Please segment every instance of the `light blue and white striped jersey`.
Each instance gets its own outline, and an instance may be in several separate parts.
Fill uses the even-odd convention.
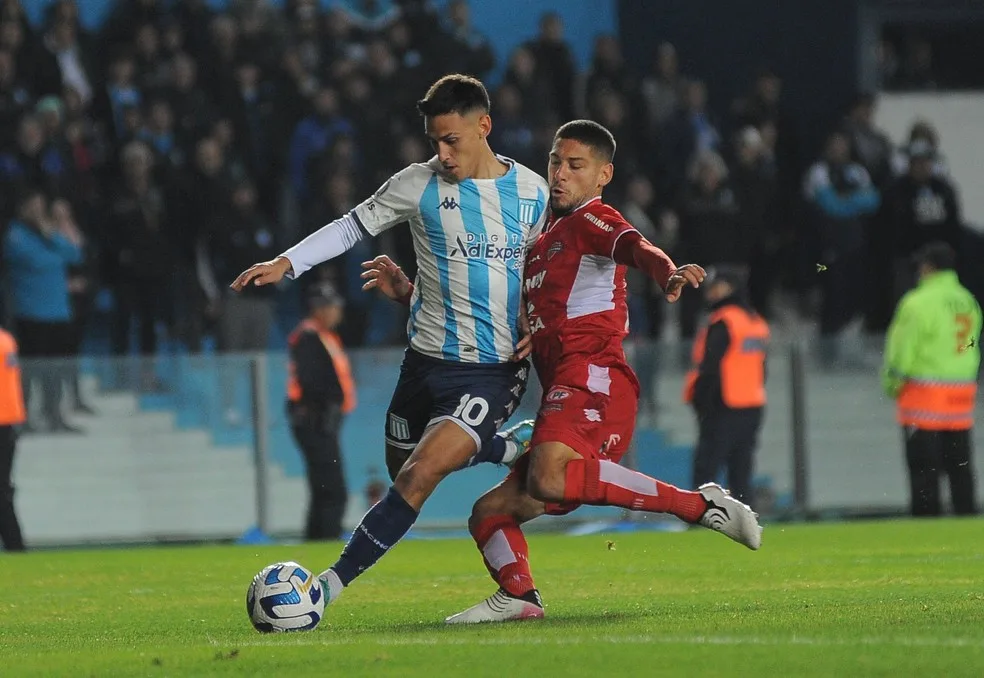
[[[418,266],[408,328],[410,345],[418,352],[435,358],[457,362],[490,364],[509,361],[518,339],[517,321],[521,300],[525,254],[539,236],[545,219],[548,190],[544,179],[531,170],[507,158],[499,158],[511,167],[501,178],[484,180],[448,178],[436,157],[427,163],[410,165],[383,184],[373,196],[355,208],[351,214],[372,237],[405,220],[410,224]]]

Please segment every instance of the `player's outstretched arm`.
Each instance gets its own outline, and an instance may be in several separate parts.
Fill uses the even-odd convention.
[[[366,281],[362,288],[365,292],[376,289],[392,300],[408,305],[413,292],[413,285],[400,267],[386,255],[380,255],[370,261],[366,261],[361,264],[364,270],[360,277]]]
[[[687,264],[677,267],[666,253],[652,244],[635,230],[621,234],[614,246],[612,257],[617,263],[634,267],[642,271],[659,283],[663,289],[668,302],[673,303],[680,298],[683,288],[688,284],[697,289],[707,275],[703,268],[695,264]]]
[[[278,282],[285,277],[292,279],[300,276],[313,267],[343,254],[364,238],[377,235],[418,213],[421,192],[433,175],[433,171],[422,165],[411,165],[389,179],[370,197],[355,207],[347,214],[322,227],[272,261],[256,264],[238,277],[230,287],[239,292],[252,281],[258,286]]]
[[[255,264],[238,276],[229,287],[239,292],[252,281],[254,285],[260,286],[279,282],[285,277],[292,279],[299,276],[316,265],[334,258],[346,252],[367,235],[351,212],[324,226],[271,261]]]
[[[256,286],[279,283],[292,269],[290,260],[281,255],[272,260],[255,264],[238,276],[230,286],[233,290],[240,292],[251,282]]]

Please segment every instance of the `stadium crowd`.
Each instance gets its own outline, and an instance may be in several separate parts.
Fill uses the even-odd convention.
[[[430,157],[413,104],[431,81],[449,71],[485,77],[496,68],[495,54],[480,28],[471,24],[466,0],[452,0],[440,14],[423,0],[397,0],[384,12],[371,1],[348,2],[324,12],[315,0],[290,0],[279,10],[260,0],[234,0],[227,13],[213,13],[202,0],[120,2],[97,36],[82,29],[75,0],[54,1],[40,27],[32,29],[18,0],[0,4],[0,210],[2,224],[4,321],[15,329],[24,358],[77,354],[94,313],[108,314],[112,352],[154,354],[162,332],[194,352],[210,334],[222,350],[265,348],[280,291],[271,288],[236,298],[226,287],[239,271],[276,253],[354,206],[399,168]],[[884,330],[898,295],[911,281],[907,258],[921,243],[940,237],[957,244],[962,232],[959,204],[931,123],[917,123],[906,146],[898,148],[873,124],[874,96],[859,95],[811,167],[797,138],[797,126],[783,108],[783,81],[769,68],[751,75],[748,93],[733,103],[713,101],[697,73],[682,73],[674,45],[658,45],[652,63],[640,69],[624,62],[616,36],[598,35],[590,68],[578,73],[558,15],[542,16],[536,36],[509,54],[503,78],[492,90],[495,151],[542,171],[553,131],[568,118],[589,117],[609,127],[619,142],[615,181],[606,195],[646,237],[679,260],[748,265],[751,301],[768,318],[778,288],[797,291],[805,313],[813,314],[809,292],[819,288],[819,322],[833,362],[839,332],[862,314],[873,331]],[[407,229],[394,229],[302,279],[304,285],[329,278],[347,297],[346,345],[400,343],[404,309],[359,292],[359,262],[379,252],[392,253],[414,271]],[[658,338],[667,322],[659,290],[642,275],[630,275],[632,329],[639,336]],[[685,340],[695,336],[701,297],[691,293],[681,303],[679,326]]]

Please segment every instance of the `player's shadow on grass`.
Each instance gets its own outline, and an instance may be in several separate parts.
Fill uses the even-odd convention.
[[[441,631],[467,633],[466,629],[512,628],[533,629],[543,626],[554,629],[587,624],[610,623],[614,624],[651,618],[656,619],[660,612],[655,608],[648,609],[583,611],[573,612],[549,611],[544,619],[504,623],[489,623],[465,625],[448,625],[441,621],[430,621],[419,623],[397,623],[363,629],[356,632],[367,634],[377,634],[382,631],[404,634],[411,633],[426,633]]]

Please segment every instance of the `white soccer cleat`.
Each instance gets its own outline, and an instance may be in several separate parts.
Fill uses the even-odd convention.
[[[544,612],[543,607],[519,598],[513,597],[501,589],[485,600],[464,611],[449,617],[445,620],[445,624],[468,624],[512,621],[544,618]],[[539,600],[539,593],[535,596]]]
[[[763,528],[758,523],[758,515],[750,507],[734,498],[717,483],[706,483],[697,489],[707,503],[707,507],[698,522],[702,526],[721,533],[753,550],[760,549]]]

